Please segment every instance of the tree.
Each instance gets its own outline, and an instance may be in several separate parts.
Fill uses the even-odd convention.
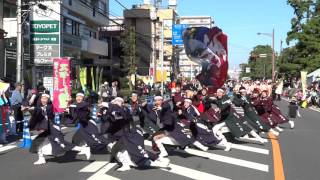
[[[272,74],[272,48],[268,45],[259,45],[255,47],[254,48],[250,54],[251,54],[248,60],[248,64],[244,64],[242,67],[242,72],[240,76],[241,77],[250,77],[253,79],[258,79],[271,78]],[[248,66],[250,69],[250,73],[246,73],[245,70]],[[266,55],[265,57],[260,55],[262,55],[262,54]]]
[[[292,42],[296,44],[292,47],[285,49],[281,56],[278,64],[280,72],[288,74],[288,71],[292,75],[302,70],[307,70],[305,71],[312,72],[320,67],[320,0],[308,0],[304,1],[296,0],[288,0],[288,3],[294,10],[295,17],[292,18],[291,23],[292,24],[291,31],[288,32],[286,41],[288,45]]]
[[[131,27],[125,29],[123,33],[121,35],[121,40],[120,44],[122,48],[123,53],[121,65],[120,66],[124,73],[128,75],[127,77],[129,81],[129,87],[131,91],[133,88],[133,84],[135,84],[135,82],[130,81],[131,77],[131,76],[136,74],[137,67],[137,63],[139,59],[138,54],[136,48],[136,36],[135,29],[133,26],[129,26]]]

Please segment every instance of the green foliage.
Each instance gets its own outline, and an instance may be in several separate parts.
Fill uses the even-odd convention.
[[[135,74],[137,69],[138,60],[139,60],[138,54],[136,48],[136,34],[135,29],[133,26],[129,26],[131,27],[125,29],[123,33],[121,35],[121,40],[120,44],[122,48],[123,54],[125,54],[121,57],[122,59],[121,66],[120,66],[123,72],[129,75],[125,78],[130,78],[132,74]],[[133,83],[129,83],[129,86],[132,91],[133,88]]]
[[[251,56],[248,61],[248,64],[246,64],[242,65],[242,72],[240,76],[241,78],[244,77],[250,77],[253,79],[259,79],[268,78],[270,79],[272,75],[272,48],[268,45],[259,45],[255,47],[254,48],[251,52]],[[245,71],[247,67],[249,67],[251,71],[250,73],[246,73],[246,71]],[[268,56],[266,57],[260,57],[258,56],[262,54],[266,54]]]
[[[299,75],[298,73],[302,70],[308,71],[309,73],[319,68],[320,68],[320,0],[308,0],[304,1],[298,0],[288,0],[288,4],[294,9],[295,17],[293,17],[291,23],[292,24],[291,31],[287,35],[287,44],[292,43],[296,43],[292,47],[284,49],[282,54],[278,63],[279,71],[286,74],[291,75]]]
[[[120,44],[124,55],[122,57],[123,62],[121,64],[121,68],[130,75],[130,74],[134,74],[136,70],[138,59],[138,54],[136,48],[136,35],[134,27],[130,26],[130,27],[125,29],[123,33],[121,35],[121,40]]]

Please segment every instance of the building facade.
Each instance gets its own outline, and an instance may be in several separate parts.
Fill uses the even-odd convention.
[[[137,67],[137,75],[144,76],[149,76],[150,67],[150,63],[154,62],[155,56],[158,56],[159,52],[155,47],[155,40],[156,36],[155,31],[155,25],[157,20],[156,13],[154,6],[150,4],[145,4],[141,5],[133,5],[132,9],[124,10],[124,24],[125,28],[133,27],[136,38],[136,49],[138,58]]]
[[[3,0],[0,0],[0,67],[3,67],[4,65],[4,41],[5,31],[3,29]],[[3,77],[4,77],[4,69],[2,68],[0,68],[0,76]]]
[[[48,77],[52,76],[52,58],[57,57],[67,57],[71,58],[72,76],[73,79],[77,78],[76,69],[83,66],[94,67],[98,66],[102,67],[107,65],[108,45],[106,41],[99,38],[99,29],[108,25],[108,18],[109,0],[45,0],[43,1],[36,1],[36,3],[30,3],[27,10],[27,14],[23,14],[24,19],[23,30],[25,48],[24,49],[24,80],[30,82],[33,86],[37,84],[37,81],[42,81],[44,77]],[[15,51],[16,47],[15,43],[17,30],[16,13],[16,7],[15,2],[5,5],[4,13],[6,16],[4,20],[4,29],[9,32],[6,38],[6,48],[13,49],[9,51]],[[7,57],[7,71],[16,66],[14,61],[11,62],[11,57]]]
[[[139,58],[138,69],[137,71],[139,76],[149,76],[153,82],[169,81],[172,73],[172,57],[173,53],[172,38],[172,25],[176,23],[176,20],[178,16],[175,10],[175,6],[173,5],[167,8],[161,8],[157,7],[157,4],[153,4],[149,1],[144,1],[144,4],[140,5],[134,5],[132,9],[124,11],[124,16],[125,20],[124,23],[126,28],[133,26],[135,30],[136,34],[136,45],[138,53]]]
[[[158,27],[157,25],[157,30],[158,34],[161,34],[162,29],[163,31],[163,42],[161,38],[157,39],[156,45],[157,43],[160,50],[161,49],[163,43],[163,67],[162,64],[161,58],[157,59],[156,60],[156,66],[154,66],[157,74],[157,77],[161,77],[163,71],[164,72],[166,77],[163,77],[165,82],[166,81],[170,81],[170,78],[173,72],[174,62],[173,54],[172,35],[172,27],[176,22],[178,15],[173,7],[172,8],[160,9],[157,10],[157,16],[159,20]],[[159,75],[160,72],[161,75]]]
[[[123,26],[122,26],[124,22],[124,18],[122,17],[112,17],[111,19],[110,17],[109,25],[100,29],[99,34],[101,40],[107,41],[108,45],[108,52],[107,61],[106,73],[109,81],[117,77],[123,77],[126,75],[122,68],[123,66],[122,55],[121,38],[121,34],[124,30]]]
[[[186,54],[184,50],[181,50],[179,54],[179,66],[180,76],[182,77],[195,78],[196,74],[198,74],[201,70],[201,66],[198,64],[190,60]],[[209,16],[181,16],[179,19],[179,23],[188,25],[188,27],[205,27],[212,28],[213,26],[213,19]]]

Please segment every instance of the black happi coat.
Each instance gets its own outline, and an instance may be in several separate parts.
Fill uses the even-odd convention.
[[[299,107],[297,103],[298,102],[290,102],[288,106],[288,114],[289,118],[293,118],[293,119],[297,117],[297,114]]]
[[[221,98],[218,98],[212,102],[216,104],[220,110],[221,120],[225,122],[227,126],[230,130],[233,136],[237,137],[241,137],[247,134],[251,131],[250,127],[249,127],[244,123],[246,123],[235,111],[232,107],[231,108],[232,102],[230,99],[227,95],[225,95]]]
[[[270,126],[264,123],[258,115],[253,106],[252,103],[250,96],[246,95],[247,96],[241,96],[240,94],[236,94],[233,99],[233,102],[235,106],[242,107],[244,110],[244,116],[243,118],[255,129],[259,131],[262,131],[267,132],[270,130]]]
[[[128,106],[129,111],[132,116],[134,125],[137,126],[144,127],[144,126],[145,111],[144,110],[139,103],[140,102],[131,102]]]
[[[100,135],[99,130],[95,121],[91,119],[90,120],[90,115],[89,104],[86,102],[80,102],[82,103],[77,103],[73,113],[73,120],[74,122],[78,122],[80,123],[80,127],[76,132],[73,137],[73,138],[72,142],[78,145],[83,145],[87,144],[90,148],[98,150],[105,149],[108,142],[107,139]]]
[[[50,104],[46,106],[39,106],[35,107],[35,109],[32,115],[29,126],[31,131],[32,130],[42,130],[42,132],[32,141],[32,145],[30,149],[31,154],[32,153],[37,153],[41,147],[47,143],[50,143],[52,146],[52,154],[55,156],[61,156],[65,154],[65,152],[70,151],[74,146],[74,145],[64,140],[64,136],[61,131],[60,126],[54,123],[54,117],[53,108],[51,104]]]
[[[109,124],[107,131],[111,140],[112,139],[117,142],[113,147],[111,153],[112,154],[111,158],[112,162],[118,151],[127,150],[129,154],[132,161],[139,166],[144,166],[149,159],[155,160],[157,157],[156,155],[150,152],[145,150],[144,141],[143,135],[141,131],[132,125],[132,117],[130,113],[129,109],[113,104],[109,106],[108,112],[104,115]]]
[[[153,128],[154,127],[155,131],[160,131],[168,133],[168,135],[177,141],[182,148],[193,143],[195,141],[189,128],[187,128],[183,127],[182,123],[178,123],[177,121],[177,117],[176,116],[172,111],[169,104],[165,103],[161,106],[161,110],[159,110],[153,109],[149,107],[148,111],[148,117],[150,124]]]
[[[192,134],[195,138],[195,139],[201,143],[206,146],[213,146],[219,143],[220,142],[214,135],[214,134],[211,129],[208,128],[205,121],[200,118],[200,114],[196,108],[193,106],[191,106],[184,110],[182,115],[180,115],[180,118],[183,119],[187,120],[187,125],[190,129],[192,133]]]

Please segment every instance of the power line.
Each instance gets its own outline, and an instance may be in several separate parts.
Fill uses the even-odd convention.
[[[119,0],[115,0],[115,2],[116,2],[125,9],[128,10],[128,8],[123,5]]]
[[[40,6],[39,9],[40,7],[45,10],[49,10],[56,13],[61,16],[63,16],[62,14],[49,7],[38,2],[38,6]],[[123,24],[121,24],[112,19],[107,16],[106,17],[106,18],[116,24],[125,29],[129,29],[129,27],[127,27]],[[138,35],[149,38],[152,38],[152,36],[146,35],[143,34],[138,32],[135,30],[132,31]],[[149,47],[150,46],[143,41],[145,40],[140,37],[140,39],[137,35],[138,40],[139,38],[145,46],[147,46],[152,49],[154,48],[150,47]],[[78,23],[90,28],[89,26],[83,23],[79,22]],[[94,9],[92,8],[91,8],[92,10]],[[48,15],[47,17],[49,17]]]

